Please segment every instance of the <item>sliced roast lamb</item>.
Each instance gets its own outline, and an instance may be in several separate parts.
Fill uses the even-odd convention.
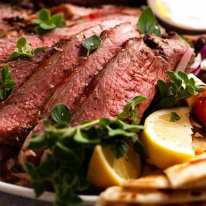
[[[25,34],[23,35],[32,46],[34,49],[40,47],[50,47],[54,44],[58,42],[60,40],[66,40],[86,29],[88,29],[99,24],[101,24],[104,30],[111,28],[121,23],[127,22],[131,22],[132,25],[135,25],[137,21],[137,17],[133,16],[119,15],[108,15],[110,16],[96,18],[94,19],[89,19],[81,21],[76,22],[74,25],[62,28],[58,28],[42,36],[37,35]],[[13,52],[16,47],[16,42],[18,38],[17,36],[13,36],[15,37],[11,37],[0,39],[0,63],[3,63],[8,61],[8,59],[9,55]]]
[[[119,25],[112,29],[103,33],[101,46],[97,50],[97,51],[93,53],[77,67],[76,67],[74,71],[56,91],[44,108],[46,113],[50,112],[53,106],[58,103],[65,103],[74,113],[75,109],[76,102],[78,102],[78,98],[84,95],[84,89],[88,86],[90,82],[104,67],[107,62],[116,55],[119,50],[120,52],[121,47],[127,40],[131,38],[138,37],[139,33],[136,30],[132,25],[128,23],[124,23]]]
[[[95,8],[88,8],[75,5],[71,4],[61,4],[57,6],[50,9],[54,13],[63,13],[66,19],[71,19],[86,18],[86,17],[90,18],[94,18],[102,16],[105,16],[113,14],[120,14],[138,16],[141,12],[140,8],[125,7],[111,5],[107,5]]]
[[[5,143],[9,141],[12,142],[24,137],[32,127],[34,127],[38,120],[41,114],[42,108],[54,91],[56,86],[62,82],[71,72],[74,67],[79,63],[79,59],[81,54],[81,48],[83,40],[87,37],[89,37],[94,34],[99,35],[103,29],[100,25],[84,31],[75,37],[70,40],[65,42],[61,42],[62,46],[52,56],[46,59],[42,62],[38,71],[33,74],[15,93],[9,97],[0,111],[0,142]]]
[[[114,57],[117,52],[121,50],[121,46],[129,39],[140,35],[132,25],[128,23],[124,23],[110,30],[103,33],[101,38],[102,40],[101,46],[85,60],[82,61],[79,66],[77,66],[70,76],[67,78],[63,84],[59,86],[55,92],[46,105],[44,111],[44,118],[51,111],[54,105],[59,103],[63,103],[69,107],[74,113],[75,107],[80,97],[85,94],[83,94],[85,89],[89,84],[94,77],[102,70],[107,62]],[[31,133],[28,138],[30,138],[33,133],[37,133],[42,131],[43,127],[42,120],[34,129]],[[26,148],[26,143],[25,146]]]
[[[166,47],[163,51],[158,53],[147,46],[143,40],[134,39],[129,41],[126,46],[106,67],[97,77],[88,88],[87,97],[82,97],[83,101],[79,100],[82,102],[73,117],[72,123],[77,124],[86,120],[92,120],[104,117],[111,118],[116,116],[121,111],[128,101],[136,96],[142,95],[148,98],[139,108],[139,116],[141,117],[145,110],[151,102],[156,92],[155,85],[156,87],[157,80],[166,78],[166,71],[175,69],[174,64],[169,59],[174,57],[176,57],[175,62],[179,62],[187,48],[187,46],[179,41],[175,40],[163,40],[162,44]],[[169,49],[171,44],[177,45],[170,51]],[[164,59],[167,54],[169,58],[168,60]],[[172,41],[172,43],[168,42]]]

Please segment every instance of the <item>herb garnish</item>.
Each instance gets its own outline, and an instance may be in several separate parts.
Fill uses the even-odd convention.
[[[170,120],[171,122],[175,122],[181,119],[181,117],[175,112],[171,112],[170,115]]]
[[[27,41],[26,38],[22,37],[18,39],[16,44],[16,48],[14,52],[10,55],[10,59],[13,60],[20,58],[32,58],[34,56],[34,52],[31,46]]]
[[[57,124],[59,126],[67,126],[69,123],[71,119],[71,113],[69,109],[63,104],[59,104],[54,107],[50,116],[53,122]]]
[[[157,36],[160,36],[161,34],[160,27],[151,9],[147,7],[146,7],[142,13],[138,21],[138,27],[139,31],[143,34],[153,34]]]
[[[35,29],[36,32],[41,34],[42,33],[52,30],[58,27],[61,27],[65,25],[65,21],[64,16],[63,14],[59,14],[51,15],[51,14],[50,10],[43,8],[38,13],[38,18],[34,20],[33,19],[33,23],[37,25]]]
[[[11,93],[14,88],[15,84],[16,83],[12,80],[8,65],[4,65],[1,72],[0,89],[0,100],[2,101],[6,99]]]
[[[196,95],[201,91],[201,89],[200,85],[198,85],[193,77],[189,77],[189,75],[183,72],[179,71],[176,72],[168,71],[167,74],[170,79],[170,81],[169,82],[165,82],[161,80],[158,81],[158,98],[157,96],[158,102],[158,107],[161,108],[168,108],[178,106],[182,105],[182,101],[191,96]]]
[[[70,118],[70,112],[63,104],[55,106],[46,124],[44,133],[33,138],[29,146],[30,149],[38,149],[46,151],[47,154],[37,167],[28,161],[24,166],[31,178],[33,186],[37,196],[41,195],[46,190],[48,185],[53,189],[56,195],[55,205],[60,206],[68,206],[79,205],[81,201],[77,194],[88,189],[89,185],[86,179],[87,175],[87,168],[93,150],[96,145],[100,145],[111,148],[116,158],[120,158],[127,152],[129,147],[133,147],[136,151],[142,155],[145,155],[142,145],[138,137],[138,133],[143,129],[143,125],[130,124],[118,118],[114,119],[107,119],[105,118],[83,123],[74,127],[59,127],[59,123],[65,122],[63,123],[69,122]],[[128,103],[135,109],[137,104],[143,101],[143,97],[139,97]],[[124,112],[126,117],[130,117],[125,111],[131,112],[131,110],[125,109]]]
[[[94,35],[86,39],[85,40],[82,45],[85,50],[86,48],[86,52],[87,56],[88,56],[100,46],[101,42],[101,38],[96,35]]]
[[[135,107],[141,103],[146,100],[146,97],[142,96],[138,96],[129,101],[127,105],[125,107],[123,111],[124,112],[121,112],[118,116],[119,119],[129,121],[134,124],[138,124],[139,123],[138,112],[137,108]]]

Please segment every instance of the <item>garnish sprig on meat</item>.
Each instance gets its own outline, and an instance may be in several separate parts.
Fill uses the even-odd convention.
[[[12,79],[11,74],[9,70],[9,66],[7,65],[8,64],[4,65],[1,71],[0,89],[0,101],[2,101],[6,99],[11,93],[13,90],[15,85],[15,81],[13,80]]]
[[[196,82],[194,78],[183,72],[179,71],[176,72],[168,71],[167,74],[169,78],[169,81],[167,82],[160,80],[158,82],[158,91],[157,102],[158,108],[169,108],[179,106],[182,104],[182,101],[191,96],[198,95],[201,90],[201,86]]]
[[[16,44],[16,48],[14,52],[10,55],[10,59],[13,60],[20,58],[31,58],[33,57],[35,52],[34,51],[31,45],[27,42],[26,38],[22,37],[18,39]]]
[[[99,48],[99,47],[101,44],[101,38],[99,36],[95,35],[92,36],[86,39],[85,40],[82,45],[83,47],[86,51],[86,55],[88,56],[98,48]]]
[[[24,167],[31,178],[33,186],[37,196],[41,195],[47,188],[48,185],[54,190],[56,197],[56,205],[63,206],[78,205],[82,201],[76,194],[88,189],[89,184],[86,177],[88,165],[93,150],[96,145],[101,145],[104,147],[110,147],[115,157],[120,158],[127,153],[129,147],[133,147],[138,154],[145,155],[145,154],[142,144],[139,139],[138,134],[143,128],[143,125],[132,124],[118,118],[113,119],[103,118],[92,121],[86,122],[76,126],[67,126],[69,123],[71,118],[71,114],[68,108],[63,103],[55,106],[49,117],[45,123],[45,131],[41,134],[33,138],[29,146],[30,149],[37,150],[44,150],[45,155],[42,161],[36,166],[29,162],[25,163]],[[134,118],[134,110],[138,111],[137,106],[146,98],[142,97],[137,97],[130,101],[120,116],[123,116],[130,119],[130,113]]]
[[[152,11],[149,7],[146,7],[143,11],[138,21],[138,25],[137,23],[138,29],[141,33],[146,35],[147,34],[153,34],[160,37],[161,33],[160,27],[157,20]]]
[[[64,16],[63,14],[57,14],[51,15],[51,14],[50,10],[43,8],[38,12],[38,16],[37,19],[33,20],[33,23],[36,25],[35,30],[37,33],[41,34],[49,31],[54,29],[58,27],[63,27],[65,25],[65,21]]]

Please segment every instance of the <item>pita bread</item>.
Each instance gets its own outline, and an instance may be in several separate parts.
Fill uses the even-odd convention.
[[[134,180],[128,180],[123,183],[123,187],[126,189],[132,190],[149,189],[170,189],[171,187],[171,185],[166,176],[162,174],[159,174],[155,175],[151,175]]]
[[[168,178],[172,188],[177,188],[202,187],[206,187],[206,154],[203,154],[192,160],[188,162],[183,164],[179,164],[171,167],[165,170],[164,172]]]
[[[206,202],[206,189],[192,190],[169,190],[165,191],[157,190],[144,190],[138,191],[126,190],[120,187],[111,187],[101,194],[97,205],[100,206],[133,206],[148,205],[152,206],[157,205],[169,205],[167,204],[178,205],[178,204],[185,205],[181,203],[189,203],[194,202],[192,203],[204,201]]]

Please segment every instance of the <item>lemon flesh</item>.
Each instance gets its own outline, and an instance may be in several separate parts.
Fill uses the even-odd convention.
[[[175,164],[181,163],[185,162],[194,157],[195,154],[192,147],[192,128],[189,117],[190,112],[189,108],[177,108],[157,111],[148,116],[145,121],[145,126],[143,138],[143,141],[149,157],[149,161],[156,166],[160,168],[164,169]],[[172,111],[177,113],[180,119],[174,122],[170,120]]]
[[[88,174],[87,176],[90,183],[99,188],[106,188],[111,186],[120,185],[127,179],[134,179],[139,177],[141,172],[141,163],[139,155],[131,148],[130,147],[127,153],[127,154],[122,157],[118,159],[115,158],[110,148],[106,147],[96,146],[92,155],[92,157],[90,161],[88,170]]]

